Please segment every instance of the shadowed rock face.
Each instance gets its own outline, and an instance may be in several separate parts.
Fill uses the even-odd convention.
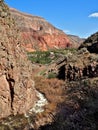
[[[72,66],[69,64],[70,65],[66,65],[64,66],[60,67],[59,72],[58,78],[61,79],[72,81],[76,81],[86,77],[93,78],[94,77],[98,77],[98,64],[96,63],[97,64],[92,63],[92,64],[87,65],[89,66],[84,66],[84,68],[80,68],[78,65],[78,67],[76,66]],[[63,69],[62,71],[62,67],[63,67]],[[63,70],[64,70],[66,71],[64,72]]]
[[[73,57],[67,58],[66,59],[62,61],[62,59],[59,63],[58,65],[57,63],[58,71],[58,78],[60,79],[71,81],[77,81],[87,77],[89,78],[98,77],[98,59],[96,54],[90,54],[87,50],[86,52],[82,52],[82,49],[80,53],[78,50],[78,53],[74,54]]]
[[[45,77],[49,77],[47,76],[51,74],[51,73],[55,75],[58,79],[62,79],[68,81],[77,81],[87,77],[89,78],[98,77],[98,58],[97,54],[93,53],[88,53],[90,52],[85,48],[82,49],[77,51],[74,51],[70,50],[66,51],[66,55],[61,54],[60,56],[59,54],[58,60],[54,61],[56,62],[54,63],[50,66],[49,65],[49,69],[47,69],[47,70],[44,74]],[[94,50],[95,49],[89,48],[93,52]],[[96,48],[97,50],[97,46],[96,44]],[[93,45],[95,45],[94,43]]]
[[[72,44],[66,34],[62,31],[56,28],[49,23],[44,19],[40,17],[28,15],[29,14],[22,13],[14,9],[10,9],[11,14],[14,18],[17,25],[21,31],[21,33],[23,40],[25,49],[28,51],[43,50],[53,49],[57,48],[55,49],[63,48],[63,49],[67,47],[72,47]]]
[[[80,45],[79,49],[84,48],[84,47],[88,49],[87,50],[91,53],[95,53],[98,54],[98,32],[97,32],[93,34],[84,41],[83,44]]]
[[[32,79],[32,68],[31,64],[28,60],[24,51],[22,48],[22,44],[19,32],[17,28],[14,23],[14,21],[9,14],[9,10],[7,6],[1,1],[0,2],[0,44],[0,118],[6,117],[9,115],[14,114],[20,113],[18,114],[24,113],[30,109],[34,104],[34,103],[36,100],[36,94],[34,86],[34,83]]]
[[[87,47],[87,48],[89,52],[98,54],[98,41],[97,43],[93,43],[92,45]]]

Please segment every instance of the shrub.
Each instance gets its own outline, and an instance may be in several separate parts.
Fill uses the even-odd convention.
[[[52,72],[48,74],[48,78],[51,79],[52,78],[56,78],[57,75],[54,73]]]

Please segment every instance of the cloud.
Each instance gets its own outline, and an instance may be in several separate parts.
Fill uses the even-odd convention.
[[[64,33],[70,33],[70,30],[63,30]]]
[[[87,17],[91,17],[98,18],[98,12],[96,12],[91,14]]]

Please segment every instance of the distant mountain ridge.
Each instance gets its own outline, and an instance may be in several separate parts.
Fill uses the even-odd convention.
[[[41,50],[43,51],[51,49],[59,49],[63,48],[63,49],[67,47],[74,47],[76,48],[80,42],[79,39],[76,43],[75,40],[73,40],[62,31],[59,29],[58,29],[41,17],[37,16],[34,16],[17,11],[16,9],[10,8],[10,12],[12,16],[15,20],[17,25],[21,31],[22,38],[24,39],[24,46],[26,50],[30,52],[30,51]]]
[[[79,47],[85,40],[85,38],[81,38],[78,36],[69,34],[66,36],[68,36],[70,40],[73,44],[75,48]]]

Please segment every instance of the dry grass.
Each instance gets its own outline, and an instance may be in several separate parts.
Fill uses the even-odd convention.
[[[58,104],[63,102],[64,100],[63,96],[64,88],[64,82],[60,80],[56,79],[46,79],[42,77],[35,77],[34,81],[35,79],[35,86],[37,90],[44,94],[48,101],[50,103],[45,106],[45,112],[43,113],[50,113],[56,111],[57,106]]]
[[[40,113],[38,113],[36,118],[38,122],[39,125],[35,125],[38,127],[38,126],[47,124],[53,122],[55,120],[55,116],[57,112],[57,108],[58,104],[62,103],[64,100],[65,99],[61,97],[63,97],[64,88],[63,90],[64,86],[64,81],[63,81],[56,79],[47,79],[43,77],[36,77],[34,78],[35,82],[35,86],[37,90],[43,94],[44,94],[48,101],[48,103],[49,104],[45,105],[44,110],[44,112]]]
[[[44,94],[50,103],[52,102],[57,103],[62,102],[62,99],[61,98],[63,94],[64,82],[60,80],[56,79],[52,78],[54,79],[46,79],[42,77],[35,77],[35,85],[36,89]]]

